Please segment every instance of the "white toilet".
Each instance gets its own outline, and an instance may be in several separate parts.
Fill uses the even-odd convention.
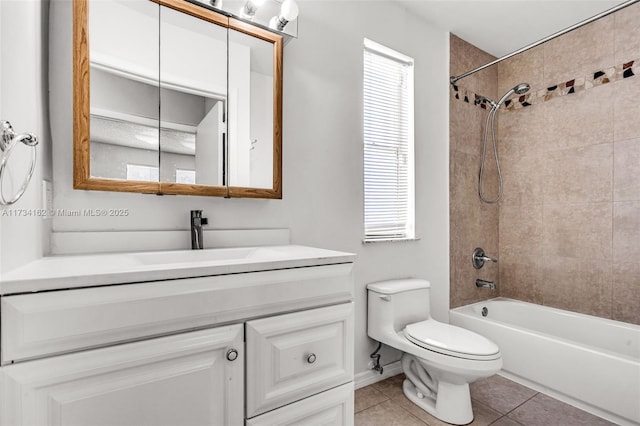
[[[484,337],[465,329],[436,321],[430,317],[430,282],[418,279],[404,279],[368,284],[368,334],[371,338],[404,352],[401,362],[403,370],[408,379],[403,382],[403,393],[413,402],[432,415],[443,421],[454,424],[468,424],[474,420],[468,384],[499,372],[502,366],[501,354],[497,345]]]

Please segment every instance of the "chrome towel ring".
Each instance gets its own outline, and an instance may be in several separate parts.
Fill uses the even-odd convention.
[[[36,146],[38,143],[37,137],[31,133],[27,133],[17,134],[11,125],[9,121],[0,121],[0,128],[0,205],[10,205],[18,201],[25,192],[34,172],[37,158],[36,151]],[[11,154],[12,150],[19,141],[32,148],[31,155],[31,164],[27,175],[20,189],[9,199],[5,198],[3,191],[3,183],[6,167]]]

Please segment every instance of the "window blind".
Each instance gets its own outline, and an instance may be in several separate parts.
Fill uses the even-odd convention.
[[[365,241],[404,239],[414,238],[414,171],[413,136],[413,59],[371,41],[365,39],[364,56],[364,91],[363,95],[364,115],[364,215]]]

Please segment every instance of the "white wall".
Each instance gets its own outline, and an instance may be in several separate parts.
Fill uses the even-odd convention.
[[[438,320],[448,321],[449,274],[448,263],[448,33],[430,27],[391,2],[338,1],[300,1],[299,39],[291,41],[284,50],[284,195],[291,208],[289,225],[295,242],[359,253],[355,271],[356,299],[356,373],[364,371],[375,344],[366,337],[366,283],[402,277],[419,277],[431,280],[433,314]],[[361,244],[363,228],[362,89],[362,53],[364,36],[415,58],[416,226],[419,242]],[[398,358],[397,354],[384,351],[383,364]]]
[[[449,293],[448,207],[448,34],[423,23],[392,2],[334,1],[301,1],[299,38],[288,43],[284,51],[283,200],[231,199],[76,191],[72,190],[72,108],[71,31],[54,31],[51,56],[57,60],[51,74],[51,119],[53,132],[56,137],[53,155],[55,170],[55,206],[64,209],[103,208],[129,208],[130,217],[59,217],[54,220],[54,230],[184,230],[188,239],[189,209],[202,209],[209,218],[210,228],[291,228],[291,242],[358,253],[355,272],[356,306],[356,373],[365,371],[374,344],[366,337],[366,283],[400,277],[420,277],[432,280],[432,311],[437,319],[447,321]],[[362,53],[364,36],[415,58],[416,94],[416,227],[419,240],[410,242],[362,244],[363,215],[362,148]],[[53,0],[53,14],[71,23],[71,2]],[[386,351],[382,362],[397,360],[398,353]]]
[[[42,178],[51,179],[51,143],[47,113],[47,19],[49,2],[37,0],[2,0],[0,4],[0,119],[10,121],[17,133],[31,132],[36,134],[40,142],[37,148],[38,156],[37,166],[30,185],[22,198],[15,205],[0,207],[0,280],[3,273],[36,259],[48,250],[48,239],[51,221],[32,216],[30,209],[41,209],[41,182]],[[30,155],[21,143],[14,151],[9,162],[8,179],[14,178],[17,188],[21,187],[21,180],[30,164]],[[6,197],[14,195],[7,192]]]

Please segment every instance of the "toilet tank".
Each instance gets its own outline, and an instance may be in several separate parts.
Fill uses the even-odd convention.
[[[427,280],[415,279],[403,279],[372,283],[367,285],[368,295],[368,335],[379,341],[383,341],[383,336],[388,333],[396,333],[404,328],[408,324],[430,319],[430,284]]]

